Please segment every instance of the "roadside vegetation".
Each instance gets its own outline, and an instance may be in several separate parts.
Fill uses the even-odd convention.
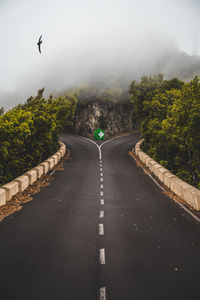
[[[61,131],[65,131],[74,132],[75,124],[75,117],[83,108],[87,108],[90,104],[95,102],[100,103],[104,103],[106,107],[110,110],[118,111],[119,115],[122,101],[125,111],[130,111],[129,106],[131,105],[128,91],[124,92],[121,88],[112,88],[80,87],[80,88],[67,91],[64,95],[55,97],[51,96],[47,99],[43,98],[44,89],[39,90],[36,97],[30,97],[24,104],[20,104],[5,113],[4,108],[0,108],[0,186],[21,175],[38,164],[43,161],[56,152],[59,146],[58,141]],[[102,128],[106,128],[108,120],[103,114],[100,118],[100,124]]]
[[[140,129],[142,135],[145,139],[143,146],[144,151],[157,161],[182,179],[195,186],[200,188],[200,84],[198,76],[186,83],[176,78],[165,80],[162,74],[152,76],[143,76],[139,82],[133,81],[130,86],[129,90],[119,85],[108,88],[93,86],[86,86],[67,91],[64,96],[53,98],[52,94],[48,99],[43,98],[44,89],[39,90],[37,97],[31,97],[25,102],[6,112],[0,107],[0,185],[10,181],[43,161],[55,152],[59,148],[58,140],[60,132],[64,129],[75,133],[75,118],[85,109],[92,103],[98,103],[106,107],[104,112],[114,111],[118,115],[130,116],[133,121],[132,129]],[[105,130],[109,127],[109,113],[98,116],[100,127]]]
[[[130,101],[130,96],[128,90],[128,88],[119,87],[115,87],[107,88],[96,86],[90,85],[92,86],[84,86],[74,90],[71,91],[76,94],[78,99],[77,104],[77,112],[81,111],[83,109],[87,108],[90,104],[95,103],[101,104],[105,106],[108,110],[113,111],[120,113],[122,109],[126,111],[131,109],[132,111],[132,105]],[[105,116],[101,116],[102,120],[107,123],[108,120],[105,120]]]
[[[43,98],[44,89],[40,89],[36,98],[30,97],[22,106],[21,104],[3,114],[3,109],[0,118],[0,186],[19,176],[39,163],[46,159],[59,149],[58,139],[60,132],[63,128],[69,128],[73,127],[74,117],[76,107],[77,99],[75,95],[70,95],[53,99],[53,95],[46,99]]]
[[[140,82],[133,81],[130,88],[131,101],[133,105],[134,117],[141,130],[142,135],[145,139],[143,146],[143,150],[147,153],[154,159],[182,179],[195,186],[200,189],[200,84],[198,76],[186,84],[176,78],[169,80],[165,80],[161,74],[153,77],[149,77],[143,76]]]

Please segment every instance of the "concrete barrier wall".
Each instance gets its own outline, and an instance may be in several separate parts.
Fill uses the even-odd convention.
[[[12,181],[2,186],[1,188],[5,190],[6,192],[6,201],[10,201],[12,197],[13,196],[19,192],[19,190],[18,183],[14,181]]]
[[[46,162],[44,162],[39,165],[43,167],[43,171],[45,174],[48,173],[49,169],[50,170],[48,162],[44,161]]]
[[[29,171],[24,174],[25,177],[26,175],[29,179],[29,185],[32,185],[37,179],[37,171],[33,169]]]
[[[51,156],[51,158],[53,158],[55,162],[55,164],[57,164],[59,159],[58,155],[54,154],[56,155]]]
[[[21,192],[25,190],[29,185],[29,178],[27,176],[23,175],[19,177],[12,181],[14,181],[18,183],[18,188],[19,192]]]
[[[49,164],[49,169],[52,169],[53,168],[55,164],[55,160],[52,158],[50,158],[45,161],[46,162]]]
[[[6,204],[6,193],[5,189],[0,188],[0,206],[2,206]]]
[[[135,153],[136,155],[139,159],[164,185],[176,195],[178,196],[185,201],[192,207],[196,210],[200,211],[200,190],[190,185],[179,178],[173,174],[168,170],[161,165],[156,162],[150,157],[145,153],[142,151],[140,147],[144,139],[140,140],[135,146]]]
[[[58,151],[53,155],[39,165],[28,171],[24,174],[23,175],[0,187],[0,207],[6,204],[7,201],[10,201],[13,196],[19,192],[21,192],[25,190],[29,185],[31,185],[44,174],[48,173],[59,161],[65,154],[66,150],[66,146],[61,142],[59,140],[60,147]]]
[[[44,166],[43,165],[39,165],[36,167],[32,169],[35,170],[36,170],[37,174],[37,179],[39,179],[44,173]]]

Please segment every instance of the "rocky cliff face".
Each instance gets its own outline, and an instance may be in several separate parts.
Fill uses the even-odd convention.
[[[120,103],[104,102],[102,103],[94,102],[92,103],[86,103],[78,104],[75,121],[75,133],[84,136],[92,136],[94,131],[98,128],[104,129],[106,136],[111,136],[119,134],[133,131],[134,127],[132,110],[129,103]]]

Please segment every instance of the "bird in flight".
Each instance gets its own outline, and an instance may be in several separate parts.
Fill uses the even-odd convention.
[[[38,46],[39,51],[41,54],[41,49],[42,39],[41,41],[42,36],[42,34],[39,39],[37,44]]]

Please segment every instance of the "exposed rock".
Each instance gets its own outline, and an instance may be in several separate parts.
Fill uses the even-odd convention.
[[[129,103],[121,103],[105,102],[101,103],[95,102],[90,103],[86,103],[78,104],[76,115],[75,124],[75,133],[84,136],[89,136],[93,135],[94,130],[98,128],[103,129],[108,136],[129,132],[133,131],[134,127],[133,116],[132,110]]]

